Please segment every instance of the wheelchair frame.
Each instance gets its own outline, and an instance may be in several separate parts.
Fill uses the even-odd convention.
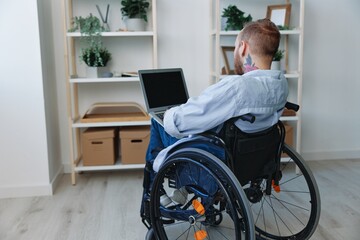
[[[280,133],[280,139],[275,158],[275,168],[268,176],[258,176],[241,185],[233,171],[232,160],[232,154],[227,152],[229,162],[225,163],[213,155],[201,149],[190,147],[195,142],[188,142],[176,147],[166,159],[154,180],[151,191],[144,195],[142,206],[142,215],[143,223],[149,229],[146,240],[165,239],[244,239],[248,240],[257,239],[309,239],[317,227],[320,215],[320,199],[318,187],[310,169],[300,155],[292,148],[284,143],[285,133],[283,124],[280,120],[277,125]],[[218,187],[217,192],[213,193],[208,189],[204,189],[196,185],[186,184],[186,189],[192,197],[186,204],[181,205],[175,201],[167,207],[161,205],[161,197],[170,190],[178,187],[174,175],[179,174],[177,169],[190,168],[188,174],[192,175],[190,165],[202,170],[202,174],[211,176],[210,180],[215,181]],[[215,135],[203,134],[208,144],[219,145],[227,149],[223,140]],[[281,161],[281,153],[287,154],[289,159],[286,163]],[[201,214],[194,205],[194,201],[203,208],[205,213]],[[299,106],[287,104],[287,108],[297,110]],[[243,116],[242,120],[253,121],[253,117]],[[146,173],[150,169],[145,169],[144,184],[145,190]],[[184,228],[176,227],[181,224],[189,225]],[[286,186],[290,186],[296,189],[290,191]],[[223,227],[221,222],[228,224]],[[265,220],[265,215],[270,218]],[[200,182],[198,178],[194,182]],[[231,227],[234,231],[228,231]],[[297,180],[295,184],[290,183]],[[282,198],[284,194],[287,198]]]

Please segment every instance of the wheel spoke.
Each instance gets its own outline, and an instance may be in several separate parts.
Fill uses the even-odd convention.
[[[284,200],[279,199],[272,195],[271,199],[272,198],[275,199],[279,202],[289,205],[294,206],[292,207],[296,207],[300,209],[304,210],[308,212],[310,212],[310,209],[308,209],[304,207],[294,204]]]
[[[271,198],[269,198],[269,199],[271,206],[274,218],[278,232],[279,236],[281,236],[281,235],[278,222],[276,217],[275,210],[274,210]]]
[[[273,209],[273,212],[276,214],[283,224],[288,230],[291,234],[294,234],[286,223],[285,220],[284,221],[282,217],[279,217],[281,216],[277,213],[278,212]],[[265,197],[265,200],[270,207],[271,207],[271,206],[266,199]],[[266,232],[266,229],[265,230]]]
[[[282,186],[289,182],[290,182],[304,175],[298,175],[294,177],[285,181],[280,183],[280,186]]]

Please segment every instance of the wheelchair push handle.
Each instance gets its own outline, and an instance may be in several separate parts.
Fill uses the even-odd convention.
[[[255,121],[255,116],[249,113],[244,115],[239,116],[240,119],[244,121],[249,121],[247,122],[254,123]]]
[[[255,116],[250,113],[246,114],[239,116],[240,119],[244,121],[247,121],[251,123],[254,123],[256,118],[255,117]],[[299,110],[300,106],[294,103],[288,102],[286,102],[285,107],[286,108],[290,110],[294,110],[296,112]]]
[[[294,103],[288,102],[286,102],[285,107],[286,108],[290,110],[294,110],[296,112],[299,110],[300,106]]]

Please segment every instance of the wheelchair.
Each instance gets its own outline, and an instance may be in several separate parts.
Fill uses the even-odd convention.
[[[144,170],[144,192],[141,209],[142,221],[148,229],[146,240],[181,239],[193,239],[197,240],[210,239],[244,239],[248,240],[257,239],[309,239],[317,227],[320,215],[320,195],[314,176],[304,160],[293,148],[284,143],[285,133],[284,124],[280,121],[272,128],[259,133],[249,134],[242,132],[236,127],[233,119],[225,123],[221,135],[202,134],[176,146],[170,151],[150,184],[149,177],[151,166],[146,166]],[[210,149],[225,149],[225,157],[220,157]],[[288,102],[285,107],[297,111],[299,106]],[[254,116],[247,115],[239,117],[243,120],[253,122]]]

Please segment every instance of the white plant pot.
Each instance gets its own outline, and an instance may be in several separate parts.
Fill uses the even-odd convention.
[[[271,66],[271,70],[280,70],[281,67],[280,62],[281,61],[272,61]]]
[[[126,21],[127,30],[130,31],[145,31],[145,21],[143,19],[139,18],[128,18]]]
[[[87,66],[86,69],[86,77],[89,78],[100,78],[104,77],[105,72],[106,73],[110,73],[109,72],[107,67],[91,67]],[[110,76],[105,76],[108,77]]]
[[[89,78],[98,78],[98,67],[91,67],[87,66],[86,69],[86,77]]]

